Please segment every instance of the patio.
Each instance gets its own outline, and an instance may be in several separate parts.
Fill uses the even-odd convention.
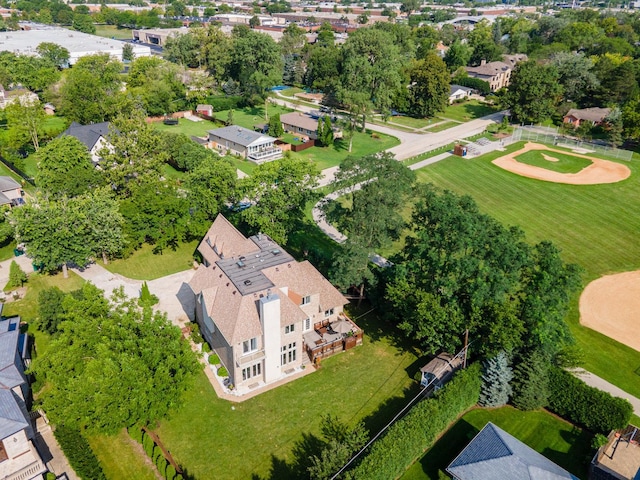
[[[316,364],[319,360],[362,344],[363,330],[359,327],[347,316],[342,312],[336,321],[330,323],[328,320],[314,324],[314,330],[304,334],[303,337],[306,350],[312,363]]]

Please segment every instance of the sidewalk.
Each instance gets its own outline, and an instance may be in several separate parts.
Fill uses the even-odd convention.
[[[580,368],[571,371],[575,376],[583,380],[588,385],[609,393],[614,396],[628,400],[634,408],[634,414],[640,416],[640,399],[637,398],[629,394],[618,387],[612,384],[590,372]]]

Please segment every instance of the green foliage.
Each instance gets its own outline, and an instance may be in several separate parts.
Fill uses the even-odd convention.
[[[505,405],[508,401],[512,391],[511,387],[509,383],[513,377],[513,372],[509,364],[509,358],[505,352],[501,351],[495,356],[484,361],[484,372],[482,376],[483,382],[479,400],[479,405],[490,407],[495,407]]]
[[[623,428],[627,426],[633,412],[633,408],[627,400],[615,397],[608,393],[587,385],[581,380],[565,370],[553,367],[549,373],[549,384],[550,392],[548,408],[555,413],[567,419],[573,423],[583,426],[595,433],[608,434],[611,430]]]
[[[490,84],[487,82],[478,78],[470,77],[466,76],[456,76],[452,81],[452,83],[471,88],[478,91],[482,95],[488,95],[490,92]]]
[[[139,301],[138,302],[141,307],[149,308],[158,303],[159,301],[158,297],[150,292],[147,282],[146,281],[142,284]]]
[[[95,432],[113,433],[124,427],[158,421],[176,404],[198,367],[196,359],[187,342],[183,341],[180,330],[169,322],[164,315],[141,310],[133,300],[126,299],[121,290],[114,295],[114,305],[105,300],[102,291],[88,283],[78,292],[67,296],[63,301],[65,320],[59,326],[59,333],[52,341],[50,347],[33,362],[32,367],[35,374],[44,378],[49,387],[42,398],[43,407],[54,422]]]
[[[228,371],[225,366],[220,366],[217,371],[217,375],[221,377],[226,377],[229,375]]]
[[[190,331],[190,337],[192,341],[196,344],[199,344],[204,342],[204,340],[201,334],[199,325],[195,322],[191,322],[189,325]]]
[[[533,123],[541,122],[553,114],[562,94],[562,87],[559,82],[558,73],[554,65],[542,65],[533,60],[529,60],[518,64],[514,69],[505,99],[505,103],[510,109],[513,116],[518,122]]]
[[[13,288],[22,287],[27,281],[27,276],[26,274],[17,263],[14,259],[10,264],[9,279],[7,286]]]
[[[202,351],[205,353],[209,353],[211,350],[211,348],[209,344],[205,341],[202,346]]]
[[[459,371],[449,383],[432,398],[421,401],[412,408],[407,415],[391,426],[386,433],[371,446],[369,452],[353,470],[348,472],[346,478],[351,479],[383,480],[400,477],[408,467],[434,443],[438,435],[444,430],[464,411],[476,404],[479,398],[481,386],[480,365],[475,364],[463,371]]]
[[[220,359],[218,355],[214,353],[209,356],[209,364],[214,365],[216,365],[220,363]]]
[[[431,52],[424,59],[416,61],[412,66],[409,73],[410,78],[409,99],[409,110],[412,115],[419,118],[431,117],[445,109],[448,104],[450,75],[444,62],[437,54]]]
[[[593,450],[597,450],[608,443],[608,437],[602,434],[598,433],[594,435],[594,436],[591,443],[591,446]]]
[[[512,383],[513,389],[513,395],[512,402],[518,409],[525,410],[534,410],[539,408],[546,407],[549,401],[549,361],[538,350],[534,350],[533,352],[523,355],[514,371],[514,379]]]
[[[60,322],[64,319],[63,301],[65,297],[65,293],[57,287],[53,287],[42,290],[38,295],[38,314],[37,329],[44,331],[51,335],[57,333]]]
[[[243,105],[243,100],[242,96],[224,95],[226,96],[210,96],[206,98],[206,104],[210,104],[213,108],[214,112],[237,109],[241,108]]]
[[[284,131],[281,120],[280,121],[280,116],[281,115],[277,114],[270,117],[268,125],[269,125],[268,132],[269,135],[277,138],[283,135]]]
[[[97,480],[107,480],[97,458],[94,454],[88,442],[79,429],[60,424],[54,429],[54,435],[68,460],[74,470],[81,478]]]

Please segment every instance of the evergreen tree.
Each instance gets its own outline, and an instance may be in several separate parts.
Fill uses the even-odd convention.
[[[508,402],[509,396],[513,393],[509,383],[513,377],[513,372],[509,363],[509,359],[506,352],[502,351],[495,356],[485,361],[484,366],[483,383],[479,403],[480,405],[490,407],[496,407],[504,405]]]
[[[544,407],[548,404],[549,390],[548,368],[549,363],[546,357],[538,351],[534,351],[529,354],[522,357],[520,362],[514,370],[513,393],[512,402],[518,409],[525,410],[533,410]]]
[[[325,142],[324,123],[321,118],[318,122],[317,130],[316,133],[318,142],[322,147],[326,146]]]
[[[15,260],[10,263],[9,281],[7,286],[12,288],[17,287],[22,287],[25,282],[27,282],[27,277],[26,273],[22,270]]]
[[[284,132],[280,118],[280,114],[277,114],[272,116],[269,120],[269,125],[268,134],[276,138],[282,136]]]
[[[334,140],[333,126],[331,120],[329,116],[322,117],[324,118],[317,123],[324,123],[323,132],[323,143],[325,146],[329,146],[333,144]]]

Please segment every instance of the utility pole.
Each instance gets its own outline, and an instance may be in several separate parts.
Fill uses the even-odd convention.
[[[467,329],[465,330],[464,339],[464,350],[463,365],[463,369],[466,368],[467,360],[468,342],[468,338],[469,330]]]

